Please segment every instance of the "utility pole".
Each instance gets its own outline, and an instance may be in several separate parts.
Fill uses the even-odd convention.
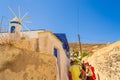
[[[80,19],[79,21],[80,14],[79,16],[79,11],[80,7],[79,9],[80,5],[79,7],[80,3],[80,0],[76,1],[78,2],[77,6],[78,4],[77,13],[77,18],[78,16],[77,21],[78,27],[77,25],[78,29],[78,33],[79,31],[79,23]],[[78,34],[79,46],[79,50],[82,57],[82,47],[80,39],[80,35]]]
[[[80,35],[78,34],[79,45],[79,49],[82,56],[82,45],[80,39]]]

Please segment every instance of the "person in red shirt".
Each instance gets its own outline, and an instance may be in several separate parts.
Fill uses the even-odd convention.
[[[94,67],[90,65],[92,72],[93,75],[92,76],[93,80],[96,80],[96,77],[94,71]]]

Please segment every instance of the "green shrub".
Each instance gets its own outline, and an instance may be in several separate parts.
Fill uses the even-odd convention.
[[[89,55],[90,54],[84,51],[81,55],[82,58]]]

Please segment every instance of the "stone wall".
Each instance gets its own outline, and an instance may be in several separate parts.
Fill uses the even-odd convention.
[[[21,48],[31,51],[38,51],[38,39],[37,38],[33,38],[31,39],[25,39],[15,42],[14,45],[15,46],[19,48]]]

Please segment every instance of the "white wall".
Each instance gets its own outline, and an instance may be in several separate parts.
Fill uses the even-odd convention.
[[[60,71],[58,73],[59,75],[57,76],[61,79],[58,80],[69,80],[68,77],[68,62],[66,61],[68,61],[65,51],[62,46],[62,42],[52,33],[48,31],[49,32],[39,32],[39,38],[38,36],[39,40],[39,48],[40,52],[45,52],[51,54],[51,52],[54,56],[54,48],[57,48],[58,52],[58,56],[57,59],[59,62],[58,69],[58,71],[60,67]]]
[[[27,39],[34,38],[38,38],[38,32],[45,32],[42,30],[38,30],[36,31],[28,31],[20,32],[20,34],[14,33],[0,33],[0,43],[4,42],[6,40],[12,40],[17,41],[21,39],[23,37]]]
[[[39,30],[37,31],[29,31],[21,32],[21,37],[30,38],[38,38],[38,32],[45,32],[43,30]]]

